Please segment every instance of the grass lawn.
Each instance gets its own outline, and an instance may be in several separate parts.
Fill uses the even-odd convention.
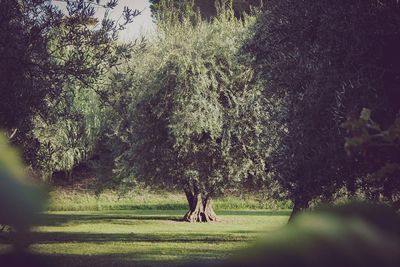
[[[249,211],[217,211],[221,222],[192,224],[178,221],[186,212],[182,210],[120,210],[116,211],[74,211],[50,212],[46,214],[47,221],[34,229],[35,242],[31,247],[31,251],[37,254],[46,255],[55,266],[173,266],[190,262],[201,263],[209,261],[218,261],[228,256],[234,251],[244,247],[257,238],[284,225],[289,215],[289,211],[271,211],[267,210]],[[7,245],[0,245],[0,252],[7,250]]]

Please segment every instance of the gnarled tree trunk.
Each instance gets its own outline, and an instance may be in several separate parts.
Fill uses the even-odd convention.
[[[185,221],[193,223],[196,222],[208,222],[217,221],[217,218],[212,206],[212,201],[211,197],[205,197],[200,193],[188,191],[185,191],[189,206],[189,211],[185,215],[183,219]]]

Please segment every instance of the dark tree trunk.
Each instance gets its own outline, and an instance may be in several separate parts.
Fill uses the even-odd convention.
[[[294,200],[294,206],[292,210],[292,212],[289,218],[288,222],[292,222],[295,217],[300,213],[306,210],[309,206],[309,204],[310,200],[302,198],[298,198]]]
[[[185,215],[183,219],[185,221],[193,223],[196,222],[208,222],[217,221],[217,218],[212,206],[212,199],[209,197],[203,197],[201,193],[193,193],[189,191],[185,192],[188,201],[189,207],[189,211]]]

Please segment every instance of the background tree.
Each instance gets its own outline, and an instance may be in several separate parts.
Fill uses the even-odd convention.
[[[129,118],[121,123],[119,133],[122,143],[122,154],[118,157],[116,170],[125,177],[134,175],[137,179],[151,185],[184,190],[190,208],[184,219],[191,222],[202,221],[215,221],[216,217],[211,205],[211,198],[223,193],[226,188],[238,186],[249,171],[263,173],[263,156],[253,152],[261,132],[262,106],[259,100],[261,86],[256,82],[253,70],[243,63],[237,53],[247,34],[247,30],[252,21],[251,16],[242,21],[234,17],[230,10],[221,12],[213,21],[209,23],[199,18],[193,24],[193,17],[174,20],[159,21],[157,38],[135,62],[142,62],[133,68],[128,78],[117,74],[113,85],[129,90],[130,100],[128,107]]]
[[[52,109],[54,120],[44,119],[40,116],[35,116],[33,120],[34,126],[32,133],[38,142],[38,150],[36,156],[36,164],[41,173],[42,179],[51,182],[51,177],[54,171],[61,171],[65,172],[65,177],[67,181],[72,182],[73,175],[72,171],[79,163],[87,161],[93,157],[96,148],[102,135],[104,134],[108,122],[107,115],[112,118],[112,110],[105,106],[100,102],[99,97],[94,91],[76,84],[68,85],[64,84],[64,97],[56,102],[48,103],[48,108]]]
[[[329,199],[333,191],[345,183],[353,192],[357,177],[364,177],[364,171],[360,165],[348,159],[343,148],[345,131],[341,126],[348,116],[358,115],[363,107],[371,108],[377,120],[384,124],[392,122],[399,108],[399,54],[396,47],[400,44],[399,26],[400,20],[399,5],[397,1],[358,1],[312,1],[272,0],[265,6],[266,11],[259,19],[254,29],[254,36],[244,48],[255,57],[256,64],[267,82],[264,93],[265,97],[280,99],[284,106],[274,120],[284,127],[276,131],[281,138],[281,143],[269,158],[269,165],[273,174],[294,202],[294,213],[307,207],[312,199],[317,198]]]
[[[50,54],[47,48],[47,43],[44,35],[50,31],[51,23],[61,20],[62,14],[50,6],[47,1],[15,1],[17,0],[5,1],[0,2],[1,8],[0,15],[1,21],[0,66],[0,92],[2,96],[2,103],[0,109],[0,123],[1,127],[10,132],[17,133],[14,129],[18,129],[17,139],[20,143],[24,143],[23,137],[29,130],[32,126],[31,120],[32,114],[44,109],[44,100],[46,96],[52,92],[56,91],[57,83],[51,84],[50,82],[53,78],[53,71],[44,71],[51,68]]]
[[[47,169],[55,161],[47,160],[58,156],[43,153],[43,146],[50,146],[59,154],[66,146],[66,140],[73,142],[82,129],[82,122],[73,106],[79,102],[83,105],[81,112],[88,115],[88,110],[84,108],[83,102],[90,103],[89,95],[99,103],[101,96],[93,95],[104,81],[104,77],[108,70],[120,63],[121,58],[129,57],[131,45],[117,43],[118,32],[137,15],[138,11],[125,8],[123,15],[124,21],[119,24],[108,17],[109,11],[117,5],[117,1],[91,1],[79,0],[67,2],[67,15],[63,13],[49,1],[44,0],[36,1],[9,0],[0,2],[2,7],[1,12],[0,74],[2,78],[0,84],[0,92],[3,98],[0,110],[0,127],[15,135],[13,141],[23,147],[25,160],[36,169]],[[101,6],[106,9],[104,18],[100,21],[96,19],[94,6]],[[66,131],[56,136],[54,132],[60,125],[62,119],[70,126],[60,128]],[[93,124],[82,131],[90,131]],[[71,161],[63,167],[71,168]],[[75,155],[77,145],[73,145],[73,150]],[[62,156],[71,155],[63,152]],[[61,166],[51,166],[56,169]],[[44,161],[48,166],[43,166]],[[40,157],[46,154],[46,158]]]

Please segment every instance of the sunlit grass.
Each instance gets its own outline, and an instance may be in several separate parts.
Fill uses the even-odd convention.
[[[117,192],[107,191],[97,196],[92,191],[77,191],[55,190],[50,193],[51,196],[48,207],[48,211],[78,211],[85,210],[90,211],[113,210],[182,210],[187,208],[187,202],[183,193],[179,192],[169,192],[167,191],[159,192],[137,191],[123,196],[118,196]],[[251,194],[245,194],[242,196],[236,196],[230,195],[218,198],[214,200],[214,208],[222,210],[245,210],[272,209],[277,210],[286,209],[290,209],[293,204],[289,201],[280,201],[269,199],[264,199],[257,195]]]
[[[136,210],[132,211],[122,210],[120,211],[50,212],[46,214],[47,220],[41,225],[34,228],[33,236],[35,241],[30,249],[34,253],[47,256],[50,261],[57,266],[127,266],[131,265],[148,266],[155,266],[176,265],[181,263],[190,262],[219,261],[230,255],[236,250],[244,247],[267,232],[275,230],[286,223],[289,211],[218,211],[220,221],[215,223],[204,223],[192,224],[179,221],[185,210]]]

